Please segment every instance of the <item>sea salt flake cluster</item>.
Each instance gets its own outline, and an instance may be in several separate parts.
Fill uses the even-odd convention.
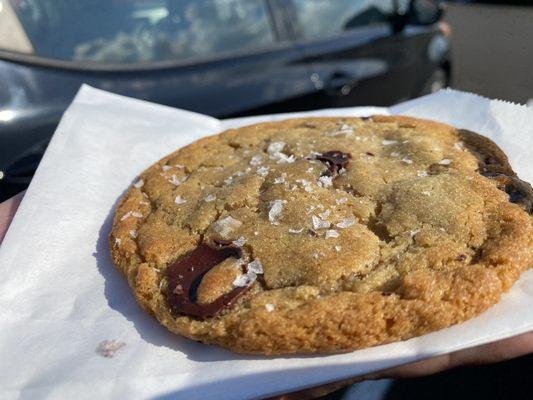
[[[452,162],[452,160],[448,159],[444,159],[440,161],[439,164],[442,165],[450,165]]]
[[[353,226],[356,222],[355,218],[346,218],[348,219],[344,219],[335,225],[339,228],[343,228],[341,229],[347,228]]]
[[[232,244],[236,246],[241,247],[246,243],[246,239],[242,236],[240,236],[240,237],[232,242]]]
[[[263,274],[263,268],[261,263],[257,258],[251,262],[247,264],[247,272],[236,277],[233,282],[233,286],[238,287],[245,287],[249,286],[254,283],[257,278],[257,274]]]
[[[177,197],[176,195],[174,202],[178,205],[185,204],[187,201],[180,196],[179,194]]]
[[[278,142],[271,142],[267,149],[267,153],[269,154],[269,158],[273,160],[277,160],[278,163],[293,163],[295,160],[294,154],[289,156],[282,152],[285,146],[285,142],[280,141]]]
[[[255,166],[257,166],[261,164],[262,162],[262,156],[260,155],[256,155],[252,157],[250,161],[250,165]]]
[[[242,222],[230,216],[221,219],[217,221],[213,224],[213,229],[223,237],[227,237],[230,233],[241,226]]]
[[[305,191],[309,193],[313,192],[313,188],[311,186],[311,182],[304,179],[297,179],[296,182],[297,183],[301,184]]]
[[[173,175],[169,178],[169,182],[176,186],[178,186],[187,181],[188,177],[189,176],[185,176],[180,180],[181,179],[177,178],[175,174],[171,174]]]
[[[287,173],[282,173],[281,176],[275,178],[274,180],[274,184],[281,184],[286,182],[286,179]]]
[[[317,216],[313,215],[312,218],[313,229],[326,229],[330,227],[331,225],[331,223],[329,221],[322,219]]]
[[[256,174],[261,176],[264,177],[269,174],[269,168],[265,166],[261,166],[256,170]]]
[[[333,177],[329,176],[321,176],[318,180],[319,187],[320,186],[325,188],[327,187],[331,187],[333,183]]]
[[[270,209],[268,215],[269,220],[271,224],[276,225],[280,224],[279,223],[278,219],[281,217],[283,209],[284,204],[288,203],[287,202],[286,200],[275,200],[270,203]]]
[[[216,196],[212,194],[210,194],[204,198],[204,201],[207,202],[211,202],[216,200]]]
[[[331,238],[337,238],[339,235],[338,231],[334,230],[327,230],[325,234],[325,237],[326,239]]]
[[[397,143],[397,141],[395,140],[382,140],[382,145],[387,146],[392,145]]]
[[[135,182],[133,186],[138,189],[140,189],[144,184],[144,180],[142,179],[140,179],[136,182]]]

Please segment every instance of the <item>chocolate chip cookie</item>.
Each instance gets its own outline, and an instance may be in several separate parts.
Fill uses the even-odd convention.
[[[124,273],[140,305],[174,333],[206,343],[214,343],[238,352],[268,354],[343,352],[410,338],[470,319],[495,304],[533,262],[533,192],[530,185],[517,178],[503,152],[491,141],[477,134],[435,122],[396,116],[376,116],[368,118],[309,118],[263,123],[227,131],[198,141],[167,156],[141,174],[118,205],[110,238],[111,253],[115,264]]]

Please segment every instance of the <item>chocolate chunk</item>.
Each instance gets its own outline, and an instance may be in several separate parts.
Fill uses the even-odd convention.
[[[231,245],[233,242],[232,240],[222,239],[214,238],[213,241],[217,246],[223,247]]]
[[[365,152],[366,155],[374,157],[372,156],[375,156],[375,154],[371,152]]]
[[[494,180],[497,184],[499,189],[505,191],[509,196],[509,201],[523,207],[529,214],[533,214],[533,190],[530,184],[521,180],[514,176],[502,173],[487,171],[483,171],[480,173],[484,176]]]
[[[329,151],[316,156],[317,159],[323,162],[327,163],[329,172],[331,176],[335,176],[341,168],[345,168],[348,163],[350,158],[351,158],[351,154],[338,151]]]
[[[202,318],[213,317],[219,314],[221,310],[230,305],[249,288],[247,287],[237,287],[225,294],[221,296],[211,303],[202,305],[196,303],[196,289],[200,283],[202,278],[208,271],[228,258],[234,258],[238,259],[242,257],[242,249],[235,247],[227,246],[219,248],[213,248],[205,244],[202,244],[194,250],[189,253],[167,268],[168,289],[167,298],[169,305],[174,313],[187,315]]]

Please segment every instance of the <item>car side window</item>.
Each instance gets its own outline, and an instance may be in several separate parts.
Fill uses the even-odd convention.
[[[363,0],[359,1],[347,0],[292,0],[292,13],[296,16],[298,24],[298,34],[305,39],[319,39],[337,35],[350,30],[365,27],[370,25],[387,23],[390,17],[394,12],[394,5],[393,0]]]
[[[73,0],[8,0],[20,25],[30,42],[33,54],[51,59],[108,64],[130,64],[187,59],[195,57],[206,57],[226,52],[254,50],[272,45],[275,41],[266,0],[93,0],[89,1]]]

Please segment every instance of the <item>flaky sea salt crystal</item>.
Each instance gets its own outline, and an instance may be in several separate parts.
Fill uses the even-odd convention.
[[[331,210],[327,210],[323,212],[318,214],[319,217],[323,219],[327,219],[331,213]],[[318,206],[322,209],[323,209],[323,207],[322,205]]]
[[[277,163],[280,164],[289,163],[293,163],[296,159],[297,158],[293,155],[287,156],[286,154],[282,153],[277,153]]]
[[[325,187],[323,188],[332,186],[333,178],[334,177],[328,176],[321,176],[318,180],[320,186]]]
[[[258,275],[259,274],[263,274],[264,272],[262,264],[259,259],[256,258],[251,262],[247,264],[247,272],[251,272]]]
[[[133,230],[130,230],[129,233],[130,237],[132,237],[134,239],[138,237],[138,235],[137,231]]]
[[[265,304],[265,309],[269,312],[270,312],[274,311],[275,307],[273,304],[269,303],[266,303],[268,304]]]
[[[400,153],[395,151],[396,152],[392,152],[390,155],[393,157],[399,157],[400,155]]]
[[[223,237],[227,237],[227,235],[231,233],[234,229],[236,229],[242,225],[242,222],[230,216],[221,219],[217,221],[213,224],[213,229],[217,232]]]
[[[337,245],[334,247],[337,252],[339,252],[340,251],[342,247],[339,245]]]
[[[313,190],[311,186],[311,182],[304,179],[297,179],[296,182],[302,185],[305,191],[310,193],[314,191]]]
[[[269,167],[264,166],[260,166],[256,171],[257,174],[263,177],[266,177],[264,176],[268,175],[269,169]]]
[[[172,167],[167,165],[163,165],[162,168],[163,171],[166,172],[172,168]]]
[[[285,148],[285,142],[279,141],[277,142],[273,142],[268,146],[267,151],[269,155],[270,159],[277,160],[278,163],[291,163],[295,161],[295,156],[293,155],[289,156],[281,151]]]
[[[403,158],[401,161],[407,164],[412,164],[413,162],[412,160],[407,158]]]
[[[142,213],[135,211],[131,213],[131,217],[132,216],[136,218],[142,218],[143,214],[142,216]]]
[[[312,221],[314,229],[326,229],[330,227],[331,225],[331,223],[318,217],[313,215],[312,217]]]
[[[115,242],[116,246],[120,246],[121,242],[121,239],[117,238],[115,238]]]
[[[350,125],[343,123],[340,128],[340,132],[348,134],[353,133],[353,129]]]
[[[95,348],[96,353],[106,358],[110,358],[114,357],[115,353],[123,347],[126,346],[126,343],[121,341],[116,340],[105,340],[99,343],[96,349]]]
[[[284,148],[285,146],[285,142],[281,141],[277,141],[279,142],[274,142],[270,143],[267,149],[268,154],[271,155],[281,152]]]
[[[427,171],[419,170],[421,171],[417,171],[417,176],[420,177],[426,177],[428,176],[428,172]]]
[[[246,243],[246,239],[242,236],[241,235],[238,239],[233,241],[232,244],[237,245],[235,246],[241,247]]]
[[[444,165],[450,165],[452,162],[452,160],[448,159],[444,159],[442,160],[437,164]]]
[[[285,183],[285,180],[287,175],[286,173],[282,173],[281,176],[278,177],[274,179],[274,183],[277,184]]]
[[[229,185],[233,183],[233,179],[235,179],[231,176],[227,178],[223,181],[226,184],[224,185]]]
[[[335,230],[327,230],[325,234],[325,238],[337,238],[339,235],[339,233]]]
[[[392,145],[394,144],[398,142],[395,140],[382,140],[382,145],[387,146]]]
[[[233,282],[233,286],[238,287],[245,287],[249,286],[254,283],[257,278],[256,274],[252,272],[247,272],[246,274],[242,274],[235,278]]]
[[[301,233],[304,229],[303,227],[299,229],[289,229],[289,231],[288,229],[289,233],[296,234]]]
[[[308,173],[313,173],[314,169],[313,167],[309,167],[306,171]]]
[[[346,197],[342,197],[344,198],[336,199],[336,204],[339,205],[344,204],[348,202],[348,198]]]
[[[188,202],[179,195],[177,196],[176,196],[174,201],[177,205],[186,204],[184,203]]]
[[[187,181],[188,177],[189,176],[185,176],[180,180],[181,179],[177,178],[175,174],[171,174],[173,175],[169,178],[169,182],[176,186],[178,186]]]
[[[346,218],[348,219],[344,219],[335,225],[339,228],[347,228],[354,225],[356,222],[357,221],[353,218]]]
[[[414,235],[415,237],[417,233],[420,232],[420,229],[415,229],[417,230],[412,230],[410,231],[410,235],[413,239]]]
[[[216,200],[216,196],[212,194],[210,194],[204,198],[204,201],[207,202],[211,202]]]
[[[133,186],[138,189],[140,189],[144,184],[144,180],[142,179],[140,179],[136,182],[135,182]]]
[[[183,165],[179,164],[175,164],[176,169],[177,168],[183,169],[186,167]]]
[[[454,149],[459,150],[463,150],[464,148],[464,144],[461,142],[458,142],[454,143]]]
[[[287,201],[285,200],[275,200],[270,203],[270,209],[268,215],[270,223],[275,225],[279,224],[278,220],[281,216],[283,208],[283,205],[287,203]]]
[[[128,212],[124,214],[121,218],[121,221],[123,221],[130,217],[132,215],[132,211],[128,211]]]
[[[260,165],[262,162],[262,156],[260,155],[256,155],[252,157],[250,161],[250,165],[255,166]]]
[[[426,196],[431,196],[431,193],[428,191],[421,191],[422,194]]]

